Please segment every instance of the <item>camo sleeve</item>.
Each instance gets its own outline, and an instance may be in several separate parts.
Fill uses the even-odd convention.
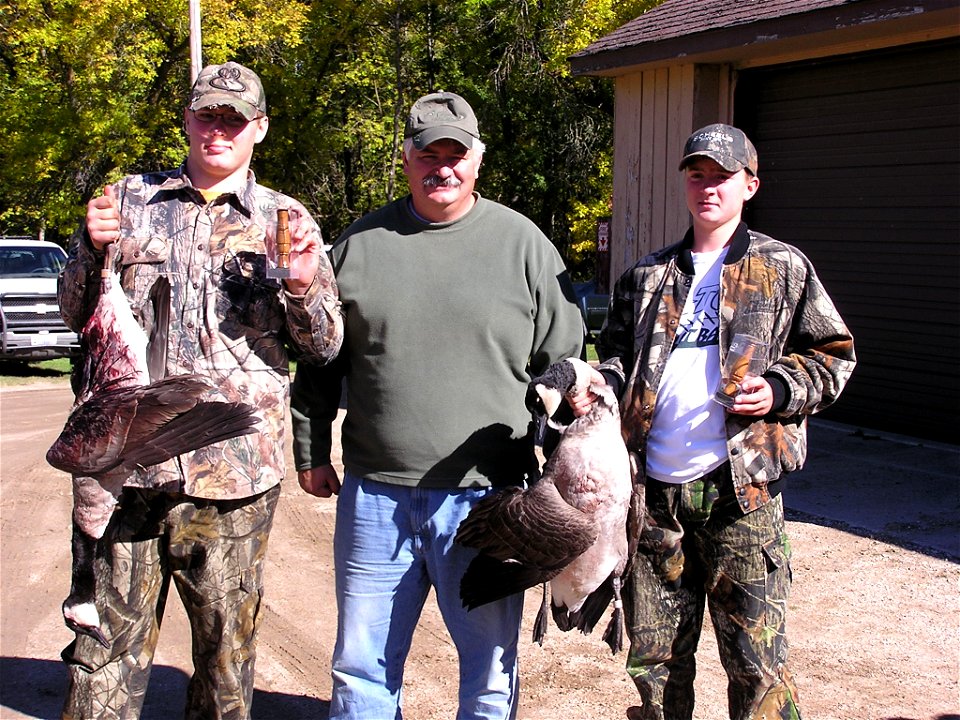
[[[307,360],[321,365],[330,362],[338,353],[342,344],[344,327],[335,277],[327,253],[321,253],[320,264],[313,282],[304,295],[296,295],[286,292],[287,328],[292,342]]]

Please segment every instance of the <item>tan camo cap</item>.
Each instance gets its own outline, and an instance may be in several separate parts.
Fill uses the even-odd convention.
[[[220,106],[230,106],[249,121],[266,114],[266,99],[262,84],[256,73],[242,65],[231,61],[220,65],[209,65],[202,70],[192,88],[188,108],[194,110]]]

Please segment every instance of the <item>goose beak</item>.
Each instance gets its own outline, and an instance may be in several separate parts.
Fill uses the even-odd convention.
[[[539,383],[534,387],[543,404],[548,418],[553,416],[562,402],[563,398],[562,393],[556,389],[547,387]]]

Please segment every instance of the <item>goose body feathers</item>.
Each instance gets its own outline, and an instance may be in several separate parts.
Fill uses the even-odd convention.
[[[480,551],[461,581],[461,599],[466,607],[471,608],[549,581],[552,616],[561,630],[577,628],[586,634],[593,629],[613,598],[618,600],[620,580],[628,558],[627,516],[632,490],[630,464],[620,431],[619,407],[615,395],[606,384],[590,384],[591,368],[578,359],[570,359],[557,363],[529,384],[528,405],[541,403],[547,414],[552,415],[564,397],[588,387],[597,396],[588,413],[561,428],[561,438],[544,466],[541,479],[529,489],[510,488],[487,497],[474,508],[458,529],[456,541]],[[620,615],[618,606],[605,638],[615,652],[621,648]],[[539,618],[534,638],[540,643],[545,632],[545,618]]]

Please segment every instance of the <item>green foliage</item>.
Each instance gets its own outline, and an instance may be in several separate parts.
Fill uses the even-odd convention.
[[[190,81],[188,0],[13,0],[0,7],[1,98],[5,109],[0,126],[5,141],[0,150],[0,227],[5,233],[46,231],[53,240],[70,234],[82,216],[84,203],[105,184],[127,173],[177,166],[186,154],[180,127],[183,103]],[[215,1],[204,2],[203,28],[206,59],[213,62],[235,55],[261,58],[268,63],[305,24],[305,4],[277,0]]]
[[[253,159],[259,180],[299,198],[315,213],[328,239],[337,236],[352,220],[407,191],[401,167],[402,132],[409,105],[423,93],[443,89],[463,94],[476,109],[487,151],[477,188],[532,218],[564,253],[572,269],[590,270],[597,218],[610,215],[613,88],[603,79],[570,77],[568,56],[657,3],[650,0],[323,0],[203,0],[202,37],[205,64],[234,59],[259,71],[267,91],[272,128]],[[6,233],[45,230],[51,239],[66,238],[82,217],[84,203],[106,183],[125,174],[177,166],[187,150],[180,128],[183,102],[189,85],[189,0],[11,0],[0,7],[0,92],[6,112],[0,120],[0,229]]]

